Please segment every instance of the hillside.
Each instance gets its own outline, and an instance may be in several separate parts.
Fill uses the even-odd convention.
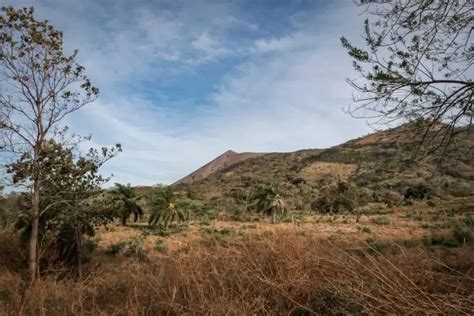
[[[263,155],[263,153],[239,153],[229,150],[224,153],[208,163],[198,169],[190,174],[175,182],[171,185],[186,184],[190,184],[203,179],[214,173],[222,170],[232,166],[237,163],[245,160],[249,158],[256,157]]]
[[[419,138],[409,127],[403,126],[394,129],[378,132],[326,149],[315,149],[303,150],[290,153],[270,153],[233,161],[229,164],[218,163],[219,168],[212,168],[216,160],[225,160],[221,156],[198,170],[200,175],[194,178],[194,182],[181,182],[189,185],[177,185],[175,189],[191,191],[199,198],[212,201],[217,205],[221,205],[230,210],[237,210],[248,204],[249,199],[258,185],[272,183],[278,185],[293,209],[307,209],[323,187],[341,180],[345,181],[364,190],[369,197],[376,200],[375,195],[388,191],[392,191],[402,195],[408,187],[420,183],[426,184],[430,189],[431,196],[468,196],[474,194],[474,166],[472,160],[465,153],[452,150],[447,158],[441,161],[430,157],[414,164],[411,158]],[[472,148],[474,143],[473,133],[457,141],[458,148]]]

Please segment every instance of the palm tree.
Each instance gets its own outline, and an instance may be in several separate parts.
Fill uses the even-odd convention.
[[[270,185],[260,186],[257,191],[253,199],[254,199],[257,211],[266,213],[272,216],[272,223],[276,222],[277,213],[281,213],[285,211],[285,204],[283,199],[279,193],[277,187]]]
[[[182,209],[176,205],[175,197],[172,190],[168,187],[169,188],[160,188],[156,189],[151,198],[148,204],[150,214],[149,223],[150,226],[154,226],[159,223],[163,226],[165,230],[167,229],[169,224],[175,221],[186,221],[186,216]]]
[[[130,184],[124,185],[115,182],[115,187],[110,192],[112,196],[112,200],[114,201],[116,206],[119,208],[120,214],[122,221],[122,225],[126,225],[128,219],[133,213],[134,217],[134,222],[135,222],[142,217],[144,213],[142,207],[137,203],[140,198],[137,194],[134,188],[131,187]]]

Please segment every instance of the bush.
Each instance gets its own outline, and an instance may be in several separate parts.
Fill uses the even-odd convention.
[[[107,254],[112,255],[116,255],[122,253],[128,257],[134,257],[140,259],[146,259],[146,253],[143,248],[143,244],[146,237],[146,235],[139,235],[139,236],[131,238],[127,240],[122,240],[110,245],[109,246],[106,251]]]
[[[359,226],[357,227],[358,231],[359,231],[363,233],[367,233],[370,234],[371,232],[370,228],[365,226]]]
[[[421,183],[416,185],[407,188],[404,196],[405,200],[421,200],[427,197],[429,190],[430,192],[429,188],[425,185]]]
[[[124,251],[124,255],[128,257],[133,257],[139,259],[144,259],[146,258],[146,254],[143,248],[143,245],[145,238],[144,234],[139,236],[135,237],[128,240],[125,245]]]
[[[398,192],[392,191],[385,191],[382,195],[382,202],[386,204],[388,207],[392,207],[401,205],[403,200],[403,197]]]
[[[303,178],[297,177],[299,178],[294,178],[289,180],[289,183],[293,185],[305,184],[306,182]]]
[[[371,219],[371,222],[375,224],[382,225],[387,225],[391,222],[389,218],[381,216],[379,216]]]
[[[474,217],[470,214],[465,214],[464,221],[464,222],[467,226],[474,227]]]
[[[458,225],[455,225],[451,231],[453,239],[456,240],[459,244],[463,244],[472,240],[472,235],[470,231],[468,229],[462,228]]]
[[[125,242],[123,241],[119,241],[119,242],[109,245],[105,252],[106,253],[110,255],[115,255],[121,252],[125,246]]]
[[[367,199],[365,194],[359,189],[346,182],[340,181],[336,184],[332,184],[322,188],[319,197],[311,203],[311,208],[313,211],[325,213],[351,212],[358,206],[367,204]]]
[[[168,250],[166,245],[162,239],[157,239],[155,242],[154,249],[160,252],[161,253],[166,253]]]

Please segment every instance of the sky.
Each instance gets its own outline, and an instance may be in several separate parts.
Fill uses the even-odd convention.
[[[37,19],[46,19],[63,33],[66,53],[79,48],[78,62],[85,66],[92,83],[100,89],[100,99],[68,117],[66,123],[73,131],[83,135],[92,135],[92,146],[110,146],[120,142],[125,150],[101,169],[104,175],[114,174],[112,181],[136,185],[169,184],[186,175],[229,149],[239,152],[286,152],[309,148],[326,148],[371,132],[365,121],[353,118],[342,111],[351,104],[353,91],[344,80],[356,77],[350,58],[341,46],[340,37],[345,36],[355,43],[361,43],[362,22],[365,18],[363,9],[350,0],[281,0],[237,0],[233,1],[189,0],[149,1],[99,0],[14,0],[0,0],[2,6],[34,6]]]

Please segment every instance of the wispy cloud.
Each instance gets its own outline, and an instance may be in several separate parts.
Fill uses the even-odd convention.
[[[340,34],[348,34],[356,38],[361,25],[359,10],[350,0],[330,2],[310,1],[307,6],[274,8],[269,0],[268,7],[253,12],[251,3],[202,1],[120,2],[98,2],[90,0],[79,2],[46,1],[38,2],[19,0],[12,5],[35,4],[39,15],[65,31],[66,45],[70,48],[80,47],[80,60],[103,93],[99,101],[70,117],[68,123],[74,130],[84,134],[92,133],[96,145],[122,143],[125,151],[105,167],[103,172],[115,174],[114,181],[138,184],[169,183],[186,174],[227,149],[242,151],[286,151],[334,145],[367,132],[364,122],[353,120],[340,110],[351,102],[351,92],[343,80],[352,73],[350,62],[339,43]],[[269,10],[267,15],[260,14],[261,10]]]

